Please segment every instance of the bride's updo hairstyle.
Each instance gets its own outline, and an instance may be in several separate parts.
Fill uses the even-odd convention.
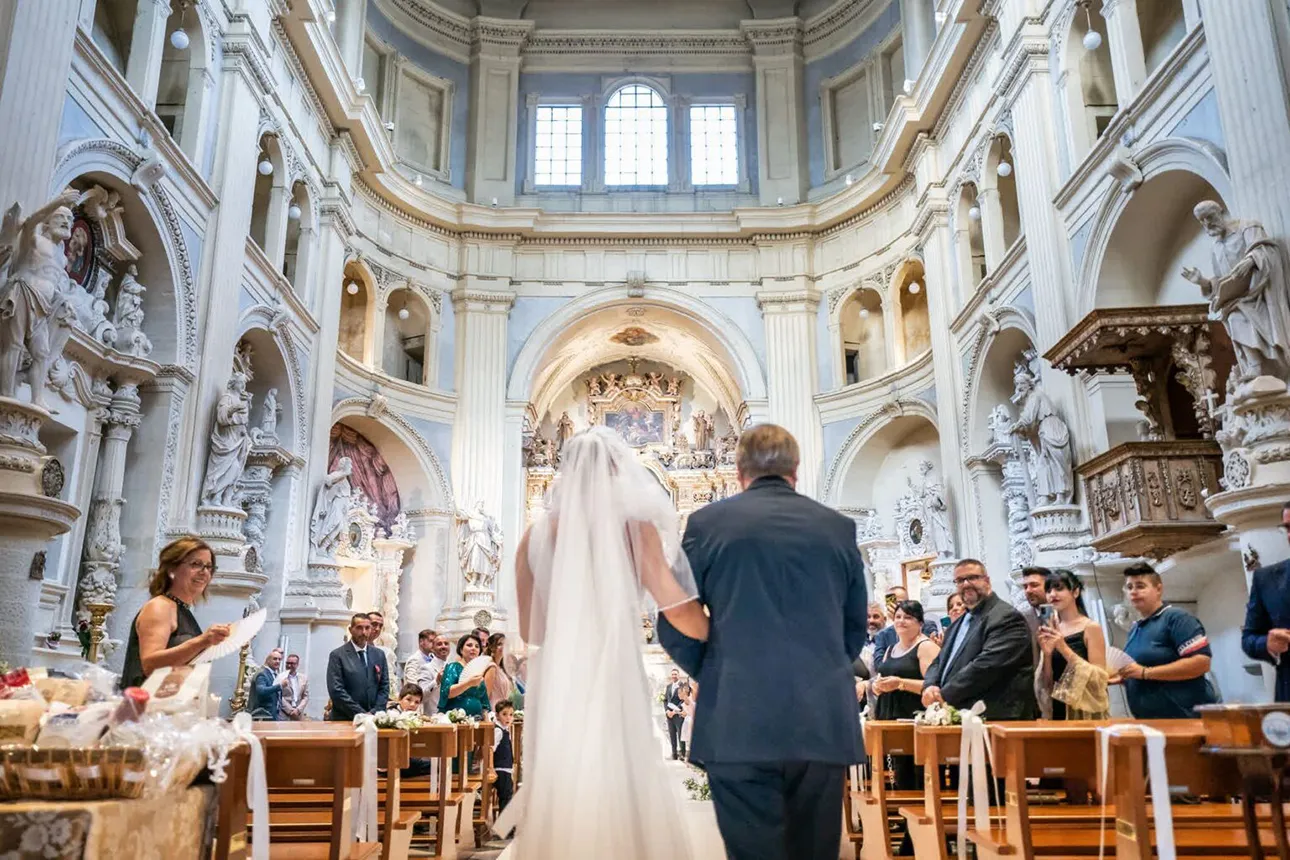
[[[761,424],[748,429],[740,436],[736,449],[736,465],[739,476],[746,482],[769,476],[777,476],[791,480],[795,479],[800,460],[800,450],[796,439],[784,428],[771,424]]]

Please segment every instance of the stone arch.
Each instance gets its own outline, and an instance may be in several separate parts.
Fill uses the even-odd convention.
[[[834,507],[844,506],[848,503],[841,492],[843,479],[853,465],[860,452],[865,448],[880,429],[895,420],[909,418],[921,420],[935,427],[937,420],[936,408],[927,402],[912,398],[903,398],[885,403],[866,415],[848,435],[829,467],[825,477],[821,500]]]
[[[265,305],[257,305],[244,312],[239,327],[238,340],[248,339],[255,350],[252,365],[256,377],[248,387],[256,397],[257,411],[253,416],[253,427],[258,418],[258,406],[267,387],[278,387],[278,400],[284,411],[278,425],[280,442],[300,457],[308,450],[308,410],[305,393],[307,386],[301,356],[289,329],[280,318],[282,311]],[[260,374],[261,358],[271,346],[269,361],[275,369],[280,365],[282,372],[272,372],[273,384],[265,382]]]
[[[965,386],[961,413],[962,429],[960,438],[964,453],[979,452],[983,447],[975,414],[981,399],[980,390],[990,356],[1001,338],[1007,341],[1009,337],[1008,332],[1015,332],[1028,344],[1033,345],[1037,337],[1034,321],[1026,311],[1013,307],[1004,307],[983,315],[980,319],[980,327],[970,349],[964,382]],[[1010,379],[1012,369],[1010,365],[1007,370]]]
[[[206,137],[209,94],[213,91],[215,77],[214,36],[209,30],[209,23],[202,2],[175,4],[166,25],[167,38],[163,51],[155,111],[175,141],[192,162],[200,167],[203,161],[203,147]],[[182,29],[191,42],[182,50],[174,47],[170,35]]]
[[[996,131],[990,139],[980,178],[982,195],[985,202],[983,217],[991,218],[1000,232],[1004,251],[1010,248],[1023,234],[1017,191],[1016,161],[1011,135],[1004,131]],[[999,173],[1001,165],[1006,165],[1006,175]]]
[[[921,256],[911,255],[902,261],[894,268],[887,286],[887,300],[893,319],[895,366],[902,366],[917,358],[931,347],[931,339],[928,290],[924,265]]]
[[[380,451],[397,476],[403,507],[407,510],[428,510],[442,513],[454,510],[453,495],[446,471],[427,440],[404,417],[381,409],[371,398],[349,397],[336,403],[332,411],[332,424],[345,423],[353,427],[369,439]]]
[[[882,285],[872,281],[861,281],[849,290],[836,305],[834,324],[837,329],[837,341],[833,344],[841,360],[838,378],[842,385],[856,384],[885,374],[891,369],[891,357],[893,345],[889,342],[888,333],[890,326],[888,304],[884,299]]]
[[[1064,117],[1072,165],[1081,162],[1092,149],[1119,108],[1112,69],[1110,40],[1105,20],[1101,14],[1102,0],[1092,0],[1086,12],[1072,1],[1066,4],[1055,21],[1052,30],[1051,59],[1058,72],[1055,82],[1060,113]],[[1091,25],[1102,39],[1097,51],[1087,51],[1082,42]]]
[[[429,385],[433,379],[434,365],[432,361],[434,348],[433,328],[435,321],[434,306],[421,291],[414,288],[409,281],[391,288],[382,300],[377,322],[382,326],[381,353],[377,358],[379,369],[388,376],[417,385]]]
[[[377,278],[371,269],[361,257],[354,257],[346,261],[342,282],[338,288],[342,290],[340,314],[340,330],[338,336],[338,349],[359,363],[368,366],[373,366],[375,359],[375,335],[377,316],[382,298]],[[358,288],[351,293],[351,285]]]

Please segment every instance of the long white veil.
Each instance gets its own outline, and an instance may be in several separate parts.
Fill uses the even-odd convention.
[[[666,609],[697,597],[694,580],[680,548],[676,514],[670,498],[616,433],[595,427],[568,441],[545,514],[530,529],[528,559],[534,578],[529,634],[533,653],[525,702],[524,785],[495,828],[501,833],[516,825],[512,855],[520,860],[552,860],[569,857],[665,858],[687,860],[691,855],[676,793],[670,783],[651,725],[652,702],[641,656],[641,611],[650,601]]]

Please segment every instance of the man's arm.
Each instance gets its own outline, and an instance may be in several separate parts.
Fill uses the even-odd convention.
[[[685,636],[671,624],[664,613],[659,613],[656,622],[656,632],[659,643],[680,669],[692,677],[697,676],[702,664],[706,646],[705,642]],[[693,518],[688,521],[682,544],[696,582],[700,602],[704,603],[704,581],[707,570],[706,554],[702,537]]]
[[[308,684],[308,678],[301,681],[301,692],[299,704],[296,709],[296,713],[301,714],[305,713],[309,699]]]
[[[844,612],[844,639],[849,659],[854,660],[864,647],[868,638],[867,629],[867,593],[864,575],[864,562],[853,540],[850,539],[847,553],[848,567],[848,577],[846,601]]]
[[[327,672],[327,686],[333,710],[342,709],[352,714],[358,714],[364,712],[345,686],[340,654],[334,651],[329,657]]]
[[[929,666],[924,675],[924,689],[931,687],[940,687],[940,680],[944,661],[948,660],[950,638],[947,631],[946,640],[946,647],[942,648],[938,655]]]
[[[254,676],[252,684],[251,707],[252,712],[261,707],[267,707],[265,703],[272,692],[274,685],[272,677],[262,669]]]
[[[982,650],[974,657],[964,662],[942,689],[942,694],[947,701],[957,701],[973,704],[980,694],[1003,675],[1013,673],[1019,669],[1022,658],[1029,660],[1031,653],[1029,630],[1023,617],[1018,612],[1010,612],[991,628],[987,627],[984,631]]]
[[[1271,618],[1263,598],[1262,583],[1262,570],[1254,572],[1241,639],[1242,649],[1249,657],[1268,662],[1273,662],[1272,656],[1268,650],[1268,633],[1272,627]]]

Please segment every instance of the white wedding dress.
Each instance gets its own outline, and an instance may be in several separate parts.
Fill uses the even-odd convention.
[[[528,637],[532,655],[525,705],[524,783],[494,829],[503,834],[515,826],[515,839],[502,856],[508,860],[557,860],[613,857],[622,860],[714,860],[723,856],[710,803],[697,810],[682,797],[685,770],[665,761],[653,727],[651,694],[641,655],[642,597],[668,608],[697,596],[693,578],[680,549],[675,510],[670,499],[620,438],[604,428],[594,428],[569,440],[545,515],[530,528],[526,560],[533,577]],[[659,541],[666,566],[642,559],[659,560]]]

